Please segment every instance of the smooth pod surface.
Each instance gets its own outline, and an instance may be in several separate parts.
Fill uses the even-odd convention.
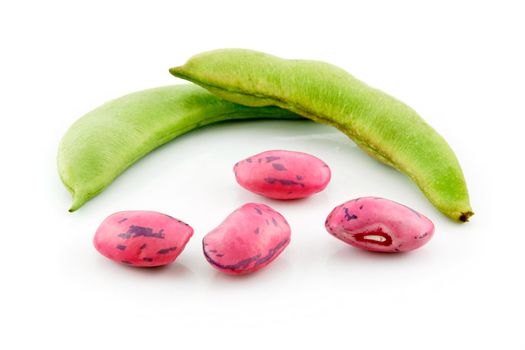
[[[304,60],[287,60],[260,52],[242,49],[223,49],[203,53],[193,57],[182,66],[169,70],[174,76],[189,80],[230,101],[250,106],[279,106],[321,123],[332,125],[342,131],[371,156],[399,170],[412,178],[433,205],[452,219],[465,222],[472,214],[468,193],[462,170],[454,153],[446,141],[411,108],[395,98],[360,81],[342,69],[324,62]]]
[[[84,115],[71,126],[60,142],[58,154],[58,170],[62,181],[73,196],[73,202],[69,211],[74,211],[103,190],[128,167],[153,150],[180,135],[199,127],[216,122],[236,119],[265,118],[300,119],[300,117],[288,111],[274,107],[252,108],[228,102],[211,94],[205,90],[195,85],[174,85],[146,90],[134,93],[115,99]]]
[[[96,231],[93,242],[96,249],[104,256],[114,261],[137,267],[148,267],[165,265],[173,262],[182,251],[193,234],[193,229],[187,224],[168,215],[152,211],[122,211],[111,215],[104,220]]]
[[[274,199],[296,199],[306,197],[321,191],[327,187],[331,177],[331,173],[328,165],[318,158],[306,153],[283,150],[270,150],[249,157],[235,164],[234,169],[235,176],[237,181],[241,186],[250,191]]]
[[[434,225],[431,220],[416,211],[401,204],[387,199],[376,197],[364,197],[351,200],[336,207],[327,218],[325,224],[327,231],[335,237],[355,247],[376,252],[407,252],[418,248],[427,243],[432,237],[434,233]]]
[[[267,205],[256,203],[248,203],[239,208],[229,215],[222,223],[203,238],[203,250],[205,257],[210,264],[220,271],[228,274],[237,275],[255,272],[272,262],[284,249],[290,243],[291,230],[289,225],[283,216]]]

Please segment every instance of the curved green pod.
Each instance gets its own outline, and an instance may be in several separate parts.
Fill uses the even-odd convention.
[[[133,93],[113,100],[84,115],[71,126],[60,142],[58,154],[58,170],[62,181],[73,196],[73,202],[69,211],[74,211],[102,191],[120,174],[127,168],[148,153],[178,136],[199,127],[216,122],[236,119],[267,118],[297,119],[301,117],[291,112],[275,107],[266,107],[256,108],[243,106],[223,100],[195,85],[187,84],[155,88]]]
[[[412,178],[435,207],[454,220],[465,222],[472,214],[467,188],[461,168],[454,153],[445,140],[410,107],[387,94],[367,85],[340,68],[323,62],[304,60],[287,60],[263,53],[244,49],[224,49],[202,53],[191,58],[183,66],[169,69],[173,75],[193,82],[206,88],[211,92],[230,101],[249,106],[279,106],[316,121],[334,126],[343,132],[374,158],[394,167]]]

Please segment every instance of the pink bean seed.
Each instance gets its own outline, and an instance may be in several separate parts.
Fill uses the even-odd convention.
[[[250,157],[235,164],[234,171],[237,181],[241,186],[250,191],[260,195],[275,199],[296,199],[306,197],[325,189],[329,182],[331,177],[331,173],[329,167],[320,159],[306,153],[280,150],[270,150]]]
[[[93,242],[96,249],[104,256],[114,261],[137,267],[148,267],[165,265],[173,262],[183,250],[193,233],[193,229],[185,223],[168,215],[152,211],[122,211],[111,215],[104,220],[96,231]]]
[[[274,260],[284,249],[290,241],[291,230],[285,218],[275,210],[264,204],[250,203],[244,205],[233,212],[217,227],[206,235],[203,240],[203,251],[206,259],[215,268],[224,273],[236,275],[249,273],[259,270]]]
[[[348,201],[336,207],[326,219],[325,226],[328,232],[337,238],[355,247],[376,252],[404,252],[416,249],[427,243],[434,234],[434,224],[425,216],[399,203],[378,197],[364,197]]]

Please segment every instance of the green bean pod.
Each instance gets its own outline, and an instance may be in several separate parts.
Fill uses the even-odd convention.
[[[249,106],[279,106],[316,121],[334,126],[343,132],[373,157],[399,170],[412,178],[434,206],[454,220],[465,222],[472,214],[467,188],[459,162],[447,142],[410,107],[387,94],[367,85],[340,68],[323,62],[304,60],[287,60],[263,53],[244,49],[222,49],[203,53],[190,58],[183,66],[169,69],[173,75],[193,82],[230,101]]]
[[[136,92],[113,100],[84,115],[71,126],[60,142],[58,154],[58,170],[62,181],[73,196],[73,202],[69,212],[74,211],[103,190],[128,167],[153,150],[180,135],[199,127],[216,122],[237,119],[264,118],[299,119],[301,117],[291,112],[275,107],[252,108],[229,102],[215,96],[198,86],[189,84],[162,87]]]

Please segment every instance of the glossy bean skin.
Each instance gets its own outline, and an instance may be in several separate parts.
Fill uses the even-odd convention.
[[[192,57],[182,66],[169,70],[173,75],[193,82],[206,88],[213,93],[230,101],[250,106],[279,106],[321,123],[332,125],[343,132],[371,156],[399,170],[412,178],[434,206],[454,220],[464,222],[473,214],[465,181],[459,162],[447,142],[410,107],[389,95],[367,85],[340,68],[323,62],[303,60],[287,60],[263,53],[244,49],[223,49],[203,53]]]
[[[231,213],[222,223],[203,238],[203,250],[206,260],[216,269],[227,274],[236,275],[251,273],[261,269],[277,258],[290,242],[291,230],[289,225],[284,217],[269,206],[258,203],[248,203]]]
[[[93,241],[95,248],[104,256],[114,261],[137,267],[149,267],[160,266],[172,263],[184,249],[187,243],[193,234],[193,229],[187,224],[168,215],[152,211],[123,211],[111,215],[104,220],[96,231]]]
[[[300,117],[288,111],[275,107],[253,108],[228,102],[213,95],[198,86],[185,84],[155,88],[134,93],[115,99],[84,115],[71,126],[60,142],[58,154],[58,169],[61,180],[73,196],[73,202],[69,210],[74,212],[86,202],[101,192],[128,167],[153,150],[180,135],[202,126],[221,121],[240,119],[265,118],[300,119]]]
[[[237,181],[241,186],[250,191],[270,198],[282,200],[303,198],[324,190],[330,181],[331,175],[330,169],[323,161],[318,158],[306,153],[282,150],[270,150],[249,157],[235,164],[234,169],[235,176]]]
[[[348,201],[334,208],[325,221],[326,230],[335,237],[355,247],[370,251],[394,253],[411,251],[424,245],[431,239],[434,233],[434,224],[422,214],[399,203],[387,199],[376,197],[364,197]]]

